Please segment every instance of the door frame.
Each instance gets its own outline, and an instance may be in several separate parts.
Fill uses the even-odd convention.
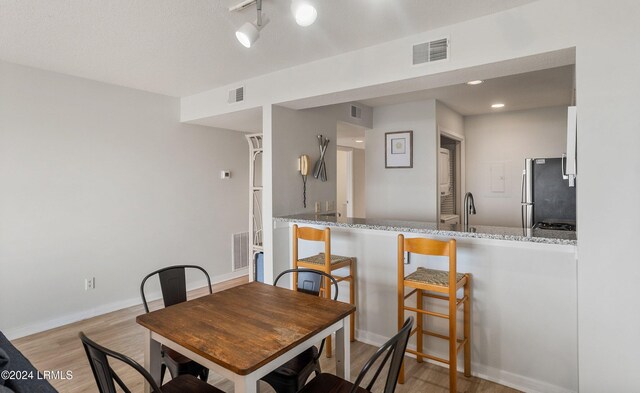
[[[447,129],[437,124],[437,131],[436,157],[439,157],[439,151],[441,144],[441,136],[457,141],[456,148],[456,186],[459,191],[456,196],[456,210],[460,216],[460,220],[462,220],[462,205],[464,196],[466,192],[465,182],[465,140],[464,136],[453,131]],[[441,206],[441,202],[439,188],[439,180],[437,175],[435,187],[437,198],[437,222],[440,222]],[[439,158],[436,161],[436,174],[439,174]]]
[[[347,217],[353,217],[353,194],[354,190],[353,183],[353,148],[341,146],[337,146],[337,150],[347,153],[346,156],[346,171],[345,175],[346,189],[346,194],[347,206],[346,213]],[[338,210],[338,206],[336,206],[336,213]],[[337,203],[337,195],[336,197],[336,205]]]

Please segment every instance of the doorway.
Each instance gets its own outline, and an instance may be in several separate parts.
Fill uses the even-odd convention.
[[[446,130],[439,128],[439,135],[440,139],[438,155],[438,173],[439,219],[440,223],[457,224],[461,221],[460,213],[461,213],[462,198],[465,192],[464,187],[464,138]]]
[[[366,128],[353,124],[341,121],[337,122],[337,156],[336,165],[337,169],[336,186],[337,193],[336,198],[336,212],[341,217],[352,217],[365,218],[365,170]]]
[[[338,217],[353,217],[353,149],[338,146],[337,151],[337,194],[336,198],[337,206],[337,211]]]

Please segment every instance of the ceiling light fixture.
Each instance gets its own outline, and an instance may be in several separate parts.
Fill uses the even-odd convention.
[[[483,83],[485,81],[481,80],[473,80],[468,82],[467,81],[467,85],[478,85]]]
[[[303,27],[307,27],[314,23],[317,17],[317,11],[312,2],[308,0],[292,0],[291,6],[291,10],[293,14],[297,24]]]
[[[245,0],[235,5],[228,8],[230,12],[241,11],[255,4],[257,9],[257,18],[255,23],[247,22],[242,25],[236,32],[236,37],[241,44],[247,48],[251,48],[260,37],[260,32],[265,25],[270,21],[265,17],[263,19],[262,10],[262,0]],[[291,5],[291,11],[298,25],[305,27],[314,23],[317,17],[317,11],[312,0],[292,0]]]
[[[229,8],[229,11],[238,11],[242,10],[256,3],[257,13],[257,18],[255,23],[247,22],[242,25],[236,32],[236,37],[238,40],[244,47],[249,48],[259,39],[260,31],[263,27],[267,25],[269,21],[267,17],[263,18],[262,11],[262,0],[246,0],[238,4]]]
[[[364,141],[365,140],[357,139],[354,141],[357,143],[363,143]]]
[[[494,103],[496,104],[492,104],[491,107],[496,109],[498,108],[502,108],[506,105],[503,103]]]

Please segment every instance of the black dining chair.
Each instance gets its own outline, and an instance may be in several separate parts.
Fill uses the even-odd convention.
[[[99,393],[117,393],[116,385],[126,393],[131,393],[130,389],[114,371],[109,363],[109,358],[116,359],[126,364],[136,370],[150,384],[152,393],[224,393],[224,392],[202,381],[191,375],[182,375],[173,379],[161,387],[155,382],[150,374],[139,364],[127,356],[104,347],[91,340],[81,331],[79,335],[84,348],[97,385]]]
[[[148,313],[149,309],[145,293],[145,285],[148,279],[158,274],[161,289],[163,302],[165,307],[187,301],[186,278],[186,269],[200,271],[206,279],[209,292],[211,295],[212,291],[210,276],[202,267],[194,265],[174,265],[157,270],[145,276],[141,283],[140,290],[143,304],[146,312]],[[175,378],[182,375],[192,375],[197,377],[206,382],[208,379],[209,370],[203,366],[170,348],[163,346],[161,348],[162,354],[161,377],[161,381],[164,381],[164,376],[167,368],[172,378]]]
[[[313,346],[292,359],[261,379],[266,382],[278,393],[296,393],[303,387],[310,376],[314,371],[317,376],[321,375],[321,369],[319,359],[325,344],[325,339],[323,339],[319,349],[315,346]],[[274,281],[274,286],[277,285],[279,280],[285,275],[293,273],[297,273],[298,277],[298,282],[296,286],[296,291],[319,296],[323,281],[325,277],[330,279],[335,290],[333,300],[337,300],[338,294],[338,284],[335,278],[328,274],[317,270],[299,268],[286,270],[279,274]]]
[[[354,383],[350,382],[331,374],[323,373],[311,380],[299,393],[370,393],[376,381],[388,360],[391,359],[383,392],[386,393],[394,393],[396,388],[397,382],[405,351],[414,321],[413,317],[409,317],[405,322],[403,326],[398,333],[377,350],[375,354],[370,358],[361,370],[357,378]],[[368,373],[372,368],[376,362],[384,353],[384,357],[378,366],[372,378],[366,388],[360,386]]]

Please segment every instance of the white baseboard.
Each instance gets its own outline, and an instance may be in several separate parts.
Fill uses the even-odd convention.
[[[30,335],[38,333],[97,316],[142,304],[140,297],[137,297],[128,299],[97,306],[88,310],[84,310],[47,320],[34,323],[16,328],[2,331],[9,340],[13,340]],[[248,268],[211,277],[212,284],[216,284],[234,279],[248,274]],[[201,288],[206,286],[206,280],[199,280],[189,284],[187,289],[190,291],[196,289]],[[160,292],[147,294],[148,301],[153,301],[161,298]]]
[[[482,364],[472,362],[472,375],[477,377],[528,393],[575,393],[575,391],[539,380],[517,374],[512,373]],[[378,347],[384,344],[390,338],[369,332],[360,330],[356,330],[356,337],[358,341]],[[428,359],[423,360],[446,368],[447,365]],[[446,359],[449,354],[433,354]],[[407,354],[407,356],[416,358],[414,354]],[[458,372],[463,372],[463,368],[459,368]]]

